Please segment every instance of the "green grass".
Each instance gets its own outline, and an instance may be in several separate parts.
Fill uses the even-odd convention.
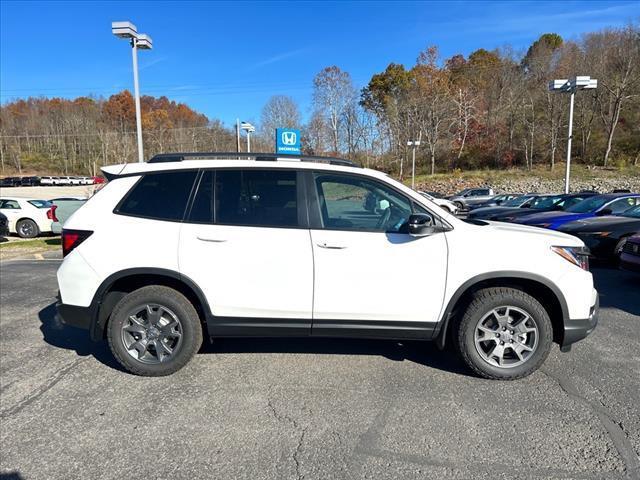
[[[20,241],[15,241],[0,243],[0,249],[3,250],[24,249],[33,250],[53,250],[61,247],[61,239],[59,238],[44,238]]]

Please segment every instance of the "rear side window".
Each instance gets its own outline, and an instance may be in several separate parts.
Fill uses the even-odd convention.
[[[49,208],[53,205],[50,201],[38,200],[31,200],[27,202],[29,203],[37,208]]]
[[[213,203],[214,193],[213,191],[215,179],[215,171],[204,171],[202,176],[194,199],[189,218],[189,222],[198,223],[210,224],[214,222],[214,214]]]
[[[176,172],[169,172],[146,174],[132,189],[117,209],[117,213],[134,216],[156,219],[174,221],[182,220],[197,172],[193,171],[180,171]]]
[[[215,175],[215,223],[223,225],[235,225],[277,227],[298,227],[296,171],[287,170],[248,170],[219,170]]]

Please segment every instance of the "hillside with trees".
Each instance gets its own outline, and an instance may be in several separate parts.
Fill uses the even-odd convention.
[[[476,169],[538,168],[543,165],[551,169],[565,157],[569,95],[548,92],[548,80],[586,74],[598,79],[598,89],[578,92],[575,105],[573,159],[588,166],[638,166],[640,155],[640,30],[636,24],[624,28],[588,33],[576,41],[566,41],[556,34],[544,34],[520,55],[507,47],[489,51],[481,48],[469,54],[442,58],[436,45],[418,52],[414,66],[390,63],[385,70],[374,74],[365,86],[356,86],[347,71],[337,66],[326,67],[313,78],[313,107],[306,122],[295,100],[285,95],[274,95],[264,106],[253,150],[272,151],[275,126],[301,127],[304,153],[340,155],[403,177],[407,175],[408,140],[421,140],[417,156],[420,171],[427,174]],[[55,98],[32,98],[5,103],[0,110],[0,153],[2,173],[29,171],[57,173],[94,173],[101,165],[136,161],[135,112],[133,98],[127,90],[106,98],[81,97],[74,100]],[[146,155],[174,151],[236,151],[235,129],[195,111],[187,105],[161,97],[142,96],[142,117]]]

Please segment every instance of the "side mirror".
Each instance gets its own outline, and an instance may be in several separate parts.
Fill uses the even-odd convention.
[[[563,205],[555,205],[554,207],[553,205],[553,210],[556,211],[561,211],[565,208],[564,207]]]
[[[496,205],[500,205],[503,201],[504,200],[497,200],[495,201]]]
[[[520,208],[530,208],[531,206],[531,204],[529,203],[524,203],[526,204],[522,204]]]
[[[409,234],[416,237],[427,236],[435,233],[435,227],[431,216],[424,214],[413,214],[409,217],[408,226]]]
[[[609,208],[605,208],[601,210],[600,210],[595,213],[596,216],[603,216],[610,215],[613,213],[611,209]]]

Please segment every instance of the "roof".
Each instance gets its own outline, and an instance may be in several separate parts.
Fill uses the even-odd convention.
[[[322,163],[326,163],[334,165],[339,165],[357,167],[358,165],[352,161],[335,157],[314,156],[308,155],[296,155],[269,153],[232,152],[188,152],[184,153],[168,153],[155,155],[147,163],[155,163],[183,161],[189,159],[242,159],[258,161],[292,161]]]

